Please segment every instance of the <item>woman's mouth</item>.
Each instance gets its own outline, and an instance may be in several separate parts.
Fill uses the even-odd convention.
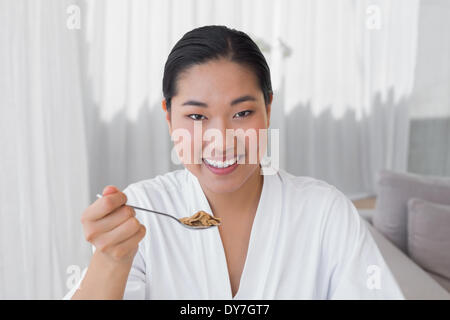
[[[228,174],[235,170],[238,165],[238,160],[239,160],[244,156],[242,155],[229,160],[224,161],[216,160],[215,160],[203,158],[203,162],[209,170],[215,174],[219,175],[223,175]]]

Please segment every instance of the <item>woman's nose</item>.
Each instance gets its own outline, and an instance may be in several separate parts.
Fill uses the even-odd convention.
[[[207,133],[206,136],[214,136],[214,141],[209,141],[214,143],[215,149],[218,151],[223,150],[223,155],[225,155],[225,150],[230,149],[234,149],[234,137],[233,130],[227,120],[223,119],[217,119],[214,121],[209,123],[209,125],[206,129],[206,131],[211,130],[210,134]]]

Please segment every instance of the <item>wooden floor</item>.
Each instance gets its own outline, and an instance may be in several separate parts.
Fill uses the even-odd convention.
[[[372,197],[368,198],[362,199],[352,201],[356,208],[359,209],[374,209],[375,207],[376,197]]]

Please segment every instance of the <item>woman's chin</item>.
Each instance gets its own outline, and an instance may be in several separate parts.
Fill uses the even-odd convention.
[[[239,190],[242,185],[242,183],[225,183],[220,183],[217,181],[205,181],[204,185],[207,187],[210,192],[217,194],[221,194],[232,193],[238,190]]]

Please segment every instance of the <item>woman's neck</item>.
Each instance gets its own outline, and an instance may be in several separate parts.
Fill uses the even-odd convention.
[[[254,215],[258,206],[264,181],[264,177],[260,173],[260,168],[258,167],[242,186],[237,190],[227,193],[216,193],[212,192],[206,188],[203,189],[212,210],[214,212],[214,216],[221,217],[226,216],[230,218],[234,217],[239,218],[237,217],[243,218],[243,215]]]

